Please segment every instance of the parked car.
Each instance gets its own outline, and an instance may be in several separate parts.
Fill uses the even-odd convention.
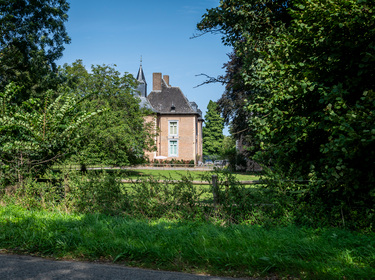
[[[206,160],[205,163],[205,165],[212,165],[213,164],[212,160]]]
[[[224,161],[225,160],[215,160],[214,163],[214,165],[221,166],[223,166],[225,164]]]
[[[214,165],[219,166],[227,166],[229,163],[229,161],[225,159],[223,160],[216,160],[214,161]]]

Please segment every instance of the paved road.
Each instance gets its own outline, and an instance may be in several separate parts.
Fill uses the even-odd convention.
[[[98,264],[85,262],[63,261],[56,261],[44,259],[36,257],[0,254],[0,280],[75,280],[80,279],[101,280],[105,279],[116,280],[173,280],[177,279],[186,280],[224,280],[229,279],[233,280],[235,278],[227,278],[195,275],[175,272],[167,272],[125,267],[118,265]]]

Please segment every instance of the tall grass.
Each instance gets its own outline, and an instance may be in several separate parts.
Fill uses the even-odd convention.
[[[107,172],[91,172],[84,174],[72,172],[68,174],[48,174],[53,180],[38,183],[34,180],[25,180],[23,185],[0,189],[0,247],[15,252],[62,258],[73,258],[91,260],[104,260],[123,263],[136,266],[233,276],[253,276],[276,275],[280,278],[289,276],[299,279],[371,279],[375,273],[375,237],[373,233],[361,234],[338,228],[295,227],[293,207],[299,207],[295,202],[294,195],[281,193],[277,196],[270,190],[266,192],[241,186],[233,174],[219,173],[217,203],[212,205],[212,185],[205,188],[193,185],[191,175],[182,176],[181,181],[176,183],[172,177],[165,177],[162,183],[153,178],[135,180],[129,190],[117,180],[124,174]]]
[[[21,207],[8,205],[0,208],[0,247],[20,253],[25,252],[45,256],[51,256],[56,258],[99,259],[145,267],[234,276],[262,276],[272,274],[282,277],[288,275],[300,279],[373,279],[375,272],[375,237],[337,229],[327,229],[319,230],[298,228],[293,226],[285,227],[264,228],[259,226],[235,225],[222,226],[217,224],[199,222],[158,219],[138,219],[121,216],[109,216],[101,214],[69,214],[57,211],[34,210],[28,211]]]
[[[134,180],[132,184],[122,185],[123,172],[92,171],[85,174],[78,172],[71,172],[65,176],[49,174],[49,178],[56,176],[52,181],[40,182],[33,180],[25,181],[25,184],[16,187],[3,192],[2,201],[8,203],[20,204],[29,209],[59,209],[63,211],[82,213],[98,212],[112,215],[125,213],[129,215],[153,218],[175,218],[199,220],[224,219],[230,222],[238,222],[246,219],[252,222],[263,220],[262,215],[254,214],[259,207],[252,202],[257,195],[256,204],[263,199],[255,192],[249,193],[248,189],[238,184],[234,177],[229,174],[220,174],[220,198],[221,204],[214,207],[213,202],[212,186],[201,186],[192,184],[193,177],[189,172],[185,175],[181,174],[180,180],[176,181],[174,177],[152,177]],[[211,172],[204,179],[202,175],[201,180],[211,181]],[[163,182],[159,182],[159,178],[163,178]]]

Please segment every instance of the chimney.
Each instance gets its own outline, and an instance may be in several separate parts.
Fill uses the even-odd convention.
[[[164,75],[163,78],[165,82],[167,85],[167,86],[171,86],[169,84],[169,75]]]
[[[161,87],[162,73],[153,73],[153,91],[161,91]]]

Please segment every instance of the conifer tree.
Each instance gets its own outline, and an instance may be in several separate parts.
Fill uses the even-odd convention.
[[[205,125],[203,128],[203,155],[216,155],[220,154],[222,143],[224,138],[223,134],[224,122],[223,118],[220,115],[218,106],[216,102],[210,100],[207,108],[207,112],[205,116]]]

